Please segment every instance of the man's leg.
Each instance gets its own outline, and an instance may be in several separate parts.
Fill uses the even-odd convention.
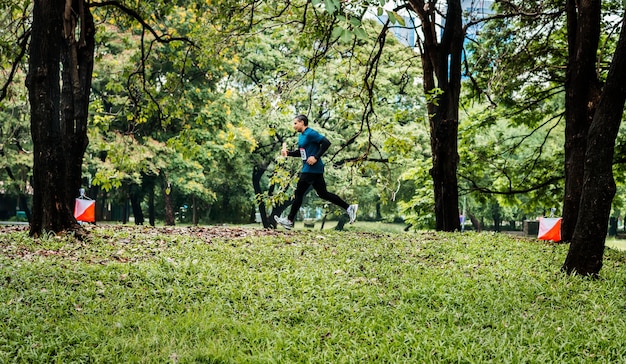
[[[294,200],[289,213],[288,218],[292,223],[294,222],[297,214],[302,204],[305,195],[311,184],[310,175],[302,174],[299,179],[296,187]]]
[[[346,210],[348,209],[349,205],[345,201],[335,194],[328,191],[324,178],[323,174],[317,174],[312,184],[315,190],[319,197],[332,203]]]
[[[356,204],[350,205],[338,196],[335,194],[328,191],[326,185],[325,180],[323,174],[318,174],[313,182],[313,186],[319,197],[324,199],[346,210],[350,219],[350,225],[356,220],[357,215],[358,205]]]

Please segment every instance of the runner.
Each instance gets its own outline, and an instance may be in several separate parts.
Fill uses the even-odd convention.
[[[296,215],[302,204],[304,197],[310,186],[313,186],[319,197],[332,203],[346,210],[352,224],[356,219],[358,205],[354,204],[350,205],[338,196],[328,191],[326,185],[324,178],[324,165],[321,159],[322,155],[327,151],[331,143],[328,139],[313,129],[308,127],[308,118],[304,115],[297,115],[293,121],[293,126],[296,132],[300,133],[298,140],[298,149],[293,151],[288,151],[284,143],[281,152],[282,157],[299,157],[303,160],[303,165],[295,192],[295,197],[289,215],[285,218],[274,216],[275,221],[287,229],[292,229]]]

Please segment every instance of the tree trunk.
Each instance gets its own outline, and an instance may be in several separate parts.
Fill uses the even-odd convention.
[[[155,192],[154,190],[157,177],[152,175],[143,175],[142,178],[142,185],[145,191],[147,191],[148,199],[148,217],[150,226],[155,226],[155,208],[154,204],[155,198]]]
[[[568,0],[566,5],[568,34],[568,62],[565,86],[566,93],[565,104],[566,114],[565,149],[565,185],[563,211],[563,219],[561,231],[563,241],[571,241],[578,217],[583,186],[585,153],[587,146],[588,131],[595,113],[599,100],[601,86],[596,71],[596,63],[600,32],[601,0],[596,0],[579,2],[579,7],[574,0]]]
[[[72,7],[67,6],[73,1],[67,0],[64,15],[65,40],[61,58],[63,66],[62,78],[63,82],[61,101],[62,124],[63,142],[66,148],[66,158],[68,203],[72,206],[82,184],[82,169],[84,154],[88,144],[87,130],[89,101],[93,68],[95,44],[95,27],[92,16],[87,6],[81,1],[76,2]],[[80,38],[76,39],[76,29],[80,25]]]
[[[457,169],[459,160],[458,151],[458,112],[461,83],[461,66],[464,35],[460,0],[448,0],[443,34],[436,24],[436,10],[433,3],[426,4],[421,0],[410,0],[410,4],[421,20],[423,32],[423,44],[421,44],[421,55],[424,78],[424,89],[427,96],[427,103],[430,125],[431,146],[433,167],[430,172],[433,179],[436,227],[437,231],[460,231]]]
[[[195,227],[196,226],[198,225],[197,208],[197,204],[198,204],[196,196],[193,196],[192,201],[192,223]]]
[[[253,167],[252,182],[254,191],[256,196],[260,196],[262,194],[261,179],[267,169],[266,164],[257,164]],[[258,199],[258,207],[263,227],[265,228],[269,228],[273,226],[268,218],[265,202],[261,199]]]
[[[128,209],[129,202],[128,204],[129,199],[129,195],[125,195],[125,197],[123,201],[122,210],[122,224],[125,224],[129,222],[129,207]]]
[[[473,214],[469,214],[469,217],[472,224],[476,232],[481,232],[482,230],[482,226],[479,220]]]
[[[164,179],[163,188],[163,193],[165,205],[165,226],[175,226],[175,217],[173,204],[171,196],[172,191],[171,188],[171,184]]]
[[[150,226],[154,227],[155,225],[156,220],[155,213],[155,208],[154,204],[155,198],[154,185],[152,185],[148,196],[148,208],[149,222]]]
[[[492,218],[494,223],[494,231],[497,232],[501,232],[501,226],[502,222],[501,217],[501,208],[498,202],[494,201],[492,204],[491,209]]]
[[[434,186],[436,230],[441,231],[451,231],[460,230],[460,226],[458,204],[458,185],[456,172],[458,164],[457,143],[458,120],[442,120],[437,117],[431,117],[431,140],[432,160],[433,166],[430,172],[433,179]]]
[[[626,99],[626,15],[624,15],[620,37],[613,58],[601,99],[589,130],[584,167],[584,176],[580,209],[576,225],[568,253],[563,268],[566,272],[584,275],[594,275],[598,274],[602,266],[604,247],[612,201],[616,188],[612,170],[615,140],[619,129]]]
[[[143,225],[144,221],[144,216],[141,207],[142,194],[141,191],[140,186],[134,185],[130,187],[130,193],[129,195],[134,218],[135,225]]]
[[[33,141],[33,209],[30,234],[38,237],[43,231],[59,232],[69,230],[82,231],[73,215],[74,200],[80,188],[82,162],[87,143],[88,102],[90,93],[93,64],[95,30],[92,17],[83,1],[58,0],[46,1],[34,1],[28,78],[27,83],[31,108],[31,134]]]
[[[96,221],[106,221],[109,219],[108,212],[108,200],[107,202],[108,194],[104,191],[95,186],[92,186],[89,190],[89,195],[96,200],[96,209],[95,213]]]
[[[68,191],[66,161],[66,147],[63,142],[62,128],[60,117],[60,63],[61,59],[60,50],[63,46],[63,14],[64,0],[44,1],[34,1],[28,77],[27,84],[31,109],[31,133],[33,141],[33,214],[30,226],[30,234],[37,237],[44,231],[60,232],[66,230],[78,230],[79,226],[68,203]]]

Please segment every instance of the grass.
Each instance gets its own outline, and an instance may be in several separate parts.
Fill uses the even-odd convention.
[[[290,232],[230,227],[155,229],[116,226],[91,228],[92,241],[78,244],[67,237],[48,236],[33,242],[24,230],[6,228],[0,235],[0,363],[96,362],[101,363],[552,363],[609,363],[626,361],[626,333],[623,322],[626,311],[626,257],[622,251],[607,249],[600,280],[566,276],[559,271],[568,247],[499,234],[389,233],[361,232],[356,225],[343,232],[311,230]]]
[[[611,237],[606,239],[605,245],[613,249],[622,250],[622,251],[626,250],[626,240],[619,238]]]

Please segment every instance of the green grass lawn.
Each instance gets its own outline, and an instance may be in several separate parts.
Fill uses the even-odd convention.
[[[599,280],[565,275],[560,271],[568,246],[497,234],[404,233],[361,231],[357,223],[343,232],[311,230],[277,231],[236,227],[135,228],[126,226],[91,227],[91,241],[79,244],[66,237],[49,236],[33,242],[24,230],[0,227],[0,363],[363,363],[617,363],[626,361],[626,253],[608,248]]]

